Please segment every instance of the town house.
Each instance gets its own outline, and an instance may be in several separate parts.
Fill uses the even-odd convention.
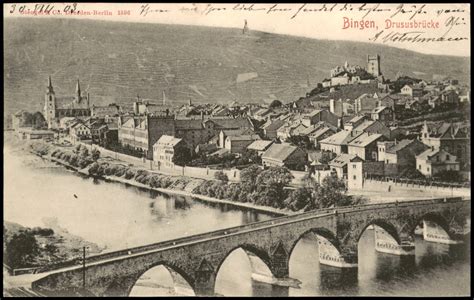
[[[383,140],[383,135],[379,134],[373,134],[365,132],[360,135],[348,143],[348,154],[352,154],[358,156],[366,161],[376,161],[378,154],[377,141]]]
[[[417,170],[427,177],[432,177],[438,174],[443,171],[460,171],[460,165],[458,161],[457,162],[457,157],[453,155],[442,149],[437,149],[433,147],[425,151],[416,157],[416,162]]]
[[[262,156],[262,163],[264,167],[278,166],[280,167],[285,166],[289,168],[299,164],[307,164],[307,156],[306,152],[299,148],[295,146],[288,144],[272,144],[264,153]]]
[[[166,135],[162,135],[158,140],[153,146],[153,158],[154,164],[158,166],[173,167],[174,165],[173,159],[178,147],[183,144],[182,139],[176,138],[172,136]]]

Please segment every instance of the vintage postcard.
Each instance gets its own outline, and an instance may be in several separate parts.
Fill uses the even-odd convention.
[[[3,297],[87,296],[280,296],[394,296],[435,297],[471,296],[470,215],[470,133],[471,57],[470,4],[462,3],[368,3],[292,3],[8,3],[3,4],[4,41],[4,148]]]

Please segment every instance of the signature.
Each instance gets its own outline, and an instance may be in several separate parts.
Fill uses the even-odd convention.
[[[468,40],[468,37],[458,36],[447,36],[447,32],[443,35],[434,37],[432,36],[427,36],[425,31],[419,31],[399,32],[395,31],[385,32],[385,30],[381,30],[368,40],[371,41],[380,41],[383,43],[391,42],[412,43],[418,43],[441,42],[448,42],[457,41]]]

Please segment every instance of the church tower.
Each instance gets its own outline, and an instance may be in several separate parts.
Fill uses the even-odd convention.
[[[48,125],[48,128],[53,128],[56,116],[56,100],[54,91],[51,80],[51,78],[49,75],[48,79],[48,83],[46,92],[45,96],[44,115]]]
[[[81,93],[79,79],[77,80],[76,89],[76,94],[75,99],[77,104],[80,104],[81,102]]]

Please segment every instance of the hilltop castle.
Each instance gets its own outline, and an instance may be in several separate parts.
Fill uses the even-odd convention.
[[[367,72],[371,74],[376,78],[377,78],[381,75],[382,75],[380,67],[380,57],[378,54],[374,56],[368,55],[367,56]]]
[[[52,84],[51,78],[49,75],[47,88],[45,96],[44,111],[44,116],[48,125],[48,128],[57,128],[60,119],[66,117],[83,117],[90,116],[91,114],[89,99],[89,93],[86,97],[82,97],[79,80],[77,80],[76,88],[76,92],[74,96],[56,97]]]

